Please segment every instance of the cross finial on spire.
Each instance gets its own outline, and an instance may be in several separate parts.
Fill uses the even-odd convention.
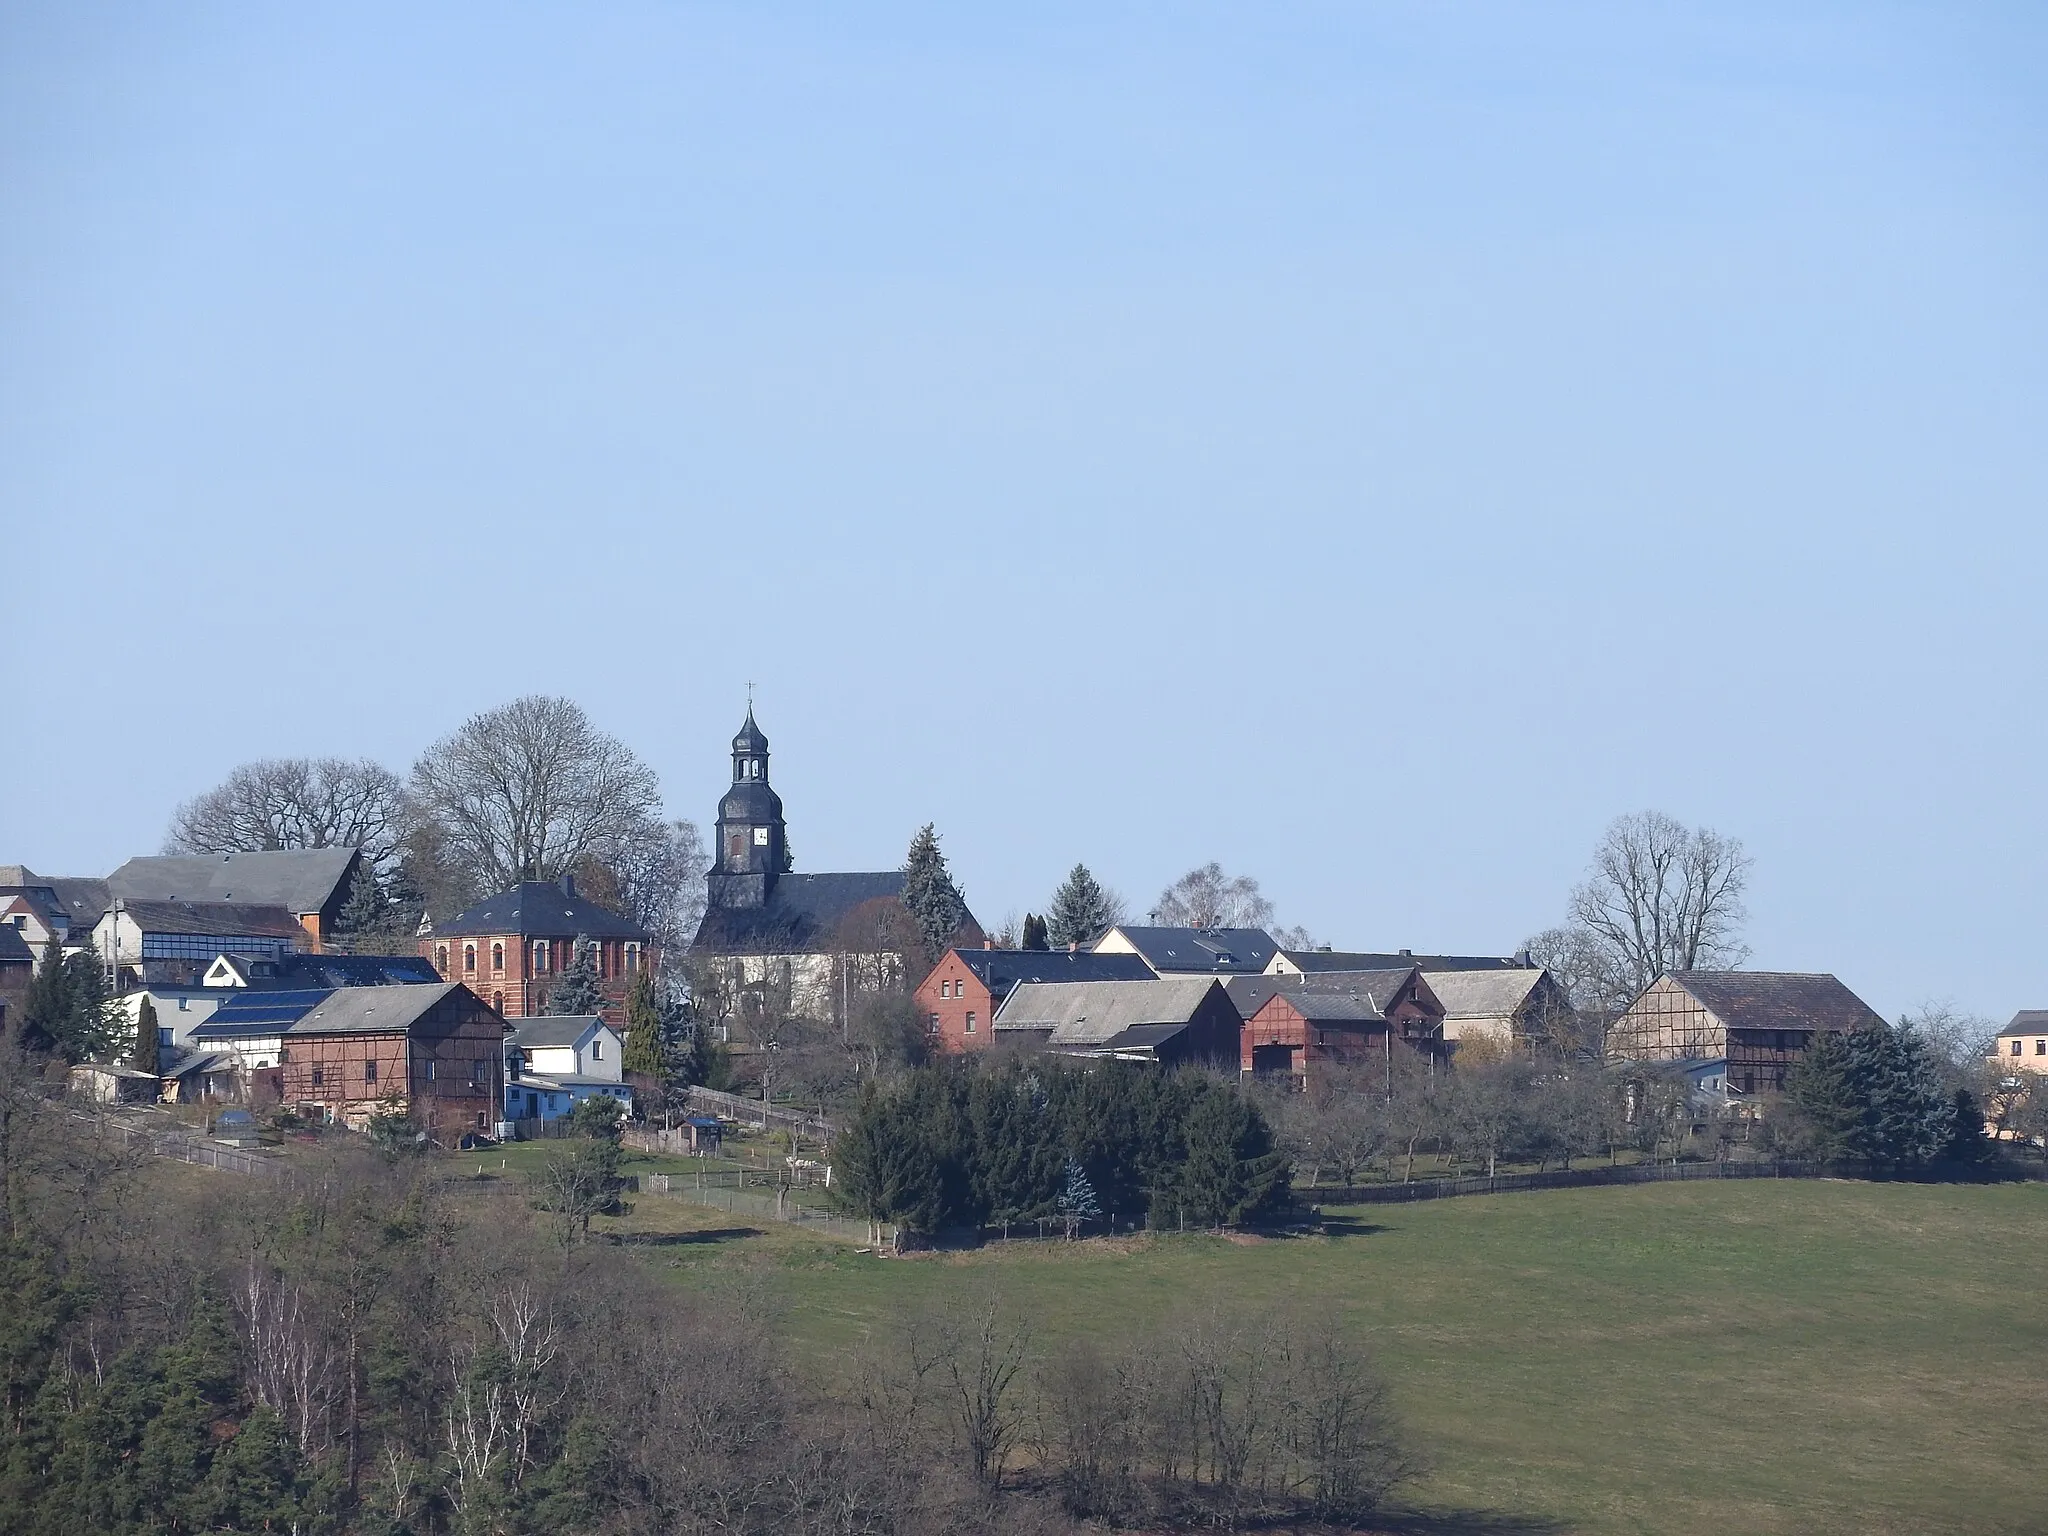
[[[747,697],[749,713],[751,713],[754,695],[755,684],[753,680],[749,680],[746,685],[747,691]]]

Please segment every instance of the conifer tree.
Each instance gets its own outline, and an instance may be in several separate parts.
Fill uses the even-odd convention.
[[[1051,947],[1061,948],[1092,943],[1117,921],[1116,903],[1083,864],[1077,864],[1054,894],[1046,919],[1047,936]]]
[[[643,968],[636,977],[626,1002],[626,1036],[622,1065],[626,1074],[649,1078],[660,1084],[669,1075],[662,1016],[655,997],[651,972]]]
[[[902,902],[917,928],[928,962],[935,963],[948,947],[967,913],[964,899],[951,876],[932,823],[927,823],[915,836],[905,859]]]
[[[60,945],[53,936],[46,945],[42,958],[33,974],[21,1008],[17,1042],[21,1049],[36,1054],[47,1054],[57,1050],[61,1039],[68,1035],[73,1002],[71,972],[67,969]]]
[[[591,1015],[599,1012],[604,1000],[599,978],[595,946],[588,937],[579,935],[574,944],[573,958],[549,993],[548,1012],[554,1015]]]
[[[160,1068],[158,1018],[151,999],[146,994],[141,998],[138,1010],[134,1048],[130,1064],[135,1070],[156,1074]]]
[[[1093,1186],[1080,1162],[1070,1157],[1065,1165],[1063,1186],[1057,1204],[1067,1240],[1072,1241],[1081,1225],[1101,1215],[1101,1207]]]
[[[1849,1052],[1840,1035],[1824,1031],[1816,1035],[1812,1044],[1787,1074],[1786,1095],[1807,1124],[1814,1141],[1814,1150],[1823,1160],[1851,1156],[1860,1138],[1861,1110],[1850,1076]]]
[[[391,914],[389,902],[373,865],[365,859],[359,863],[344,905],[336,919],[336,929],[342,935],[367,935],[384,931]]]
[[[1022,927],[1021,947],[1028,951],[1046,951],[1050,948],[1047,922],[1036,914],[1026,913]]]

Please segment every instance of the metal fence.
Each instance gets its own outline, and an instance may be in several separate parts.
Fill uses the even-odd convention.
[[[849,1218],[804,1198],[807,1191],[797,1188],[763,1187],[758,1174],[750,1187],[746,1170],[707,1170],[701,1173],[645,1174],[639,1177],[643,1192],[663,1194],[733,1214],[786,1222],[818,1234],[863,1245],[874,1244],[875,1230],[865,1221]],[[897,1232],[892,1224],[882,1225],[882,1244],[894,1245]]]

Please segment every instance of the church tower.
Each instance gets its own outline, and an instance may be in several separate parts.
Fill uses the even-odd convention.
[[[745,723],[732,742],[733,776],[731,787],[720,802],[716,826],[715,860],[708,876],[708,899],[712,905],[727,908],[759,908],[766,905],[787,860],[782,802],[768,782],[768,741],[755,722],[750,703]]]

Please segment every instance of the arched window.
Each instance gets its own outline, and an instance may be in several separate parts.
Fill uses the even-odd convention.
[[[504,995],[502,991],[494,991],[492,999],[492,1005],[495,1010],[502,1014],[504,1006]]]
[[[544,974],[549,968],[549,958],[550,944],[544,940],[536,940],[533,945],[532,956],[532,969],[535,974]]]
[[[477,967],[477,953],[475,944],[464,945],[464,970],[468,973],[474,973]]]
[[[494,972],[502,973],[504,969],[504,945],[500,942],[492,944],[492,968]]]
[[[445,975],[449,967],[449,952],[446,944],[436,945],[434,963],[438,972]]]

